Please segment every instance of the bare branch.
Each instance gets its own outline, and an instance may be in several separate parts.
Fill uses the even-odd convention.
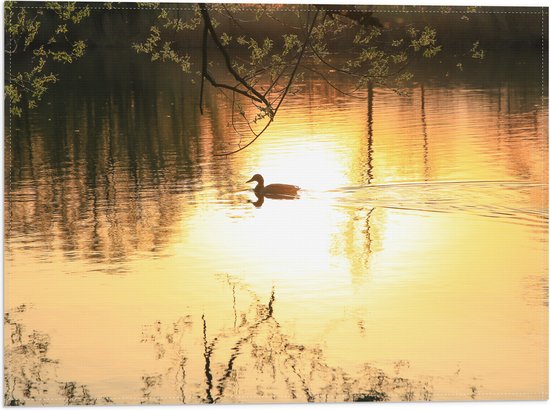
[[[308,47],[310,38],[318,15],[320,11],[317,10],[313,18],[313,20],[307,32],[307,35],[303,43],[301,50],[287,85],[284,90],[282,95],[268,122],[260,132],[256,134],[254,138],[246,144],[233,151],[225,153],[219,154],[213,154],[216,156],[223,156],[232,155],[237,153],[245,149],[255,142],[267,129],[272,123],[292,84],[306,49]]]
[[[204,76],[214,87],[223,88],[233,91],[242,95],[250,99],[258,102],[263,103],[263,101],[255,96],[250,94],[243,90],[235,86],[231,86],[223,83],[218,83],[211,74],[207,71],[206,71]]]
[[[204,23],[208,30],[216,46],[221,53],[224,59],[226,66],[228,70],[237,81],[245,87],[248,91],[259,99],[259,101],[265,104],[267,109],[271,111],[271,107],[268,100],[235,71],[231,63],[231,59],[225,48],[221,42],[213,26],[206,5],[203,3],[199,4]]]

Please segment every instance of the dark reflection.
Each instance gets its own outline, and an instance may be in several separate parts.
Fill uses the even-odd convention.
[[[370,263],[374,253],[381,250],[380,232],[381,226],[385,225],[385,213],[379,211],[379,208],[373,206],[371,207],[364,207],[350,208],[349,215],[343,242],[344,250],[347,257],[351,262],[350,269],[354,286],[362,282],[370,276]]]
[[[251,202],[255,207],[259,208],[264,204],[265,198],[276,200],[294,200],[299,199],[298,195],[291,196],[293,195],[281,195],[271,194],[263,195],[257,192],[254,192],[257,201],[253,201],[249,200],[250,204]]]
[[[63,88],[54,90],[51,104],[17,122],[13,131],[9,186],[10,226],[13,234],[33,235],[37,240],[32,246],[52,249],[56,239],[61,239],[62,252],[69,258],[99,259],[114,262],[122,260],[131,252],[140,250],[155,251],[164,246],[179,215],[178,209],[182,198],[190,199],[201,177],[201,169],[197,162],[197,114],[193,106],[183,102],[183,96],[159,94],[156,85],[158,78],[147,76],[147,70],[141,70],[126,60],[127,72],[107,68],[91,58],[87,64],[80,67],[82,77],[91,83],[67,78],[67,89],[77,89],[76,93],[66,93]],[[186,94],[191,99],[195,89],[189,87]]]
[[[59,383],[59,394],[65,399],[63,404],[70,405],[85,405],[108,404],[114,404],[113,400],[108,397],[104,397],[99,400],[95,397],[93,397],[88,388],[84,385],[80,385],[75,382],[66,382],[64,383]]]
[[[154,389],[157,387],[162,385],[162,375],[158,374],[153,375],[148,375],[142,376],[142,381],[143,387],[139,390],[141,390],[142,398],[139,404],[160,404],[162,399],[158,396],[153,395]]]
[[[126,53],[99,51],[64,74],[64,86],[52,88],[49,100],[36,111],[25,114],[20,120],[13,119],[6,165],[6,214],[10,227],[6,237],[8,247],[14,237],[34,238],[28,245],[46,252],[58,248],[69,259],[119,262],[138,251],[161,252],[168,242],[181,215],[182,204],[196,201],[198,192],[202,192],[204,185],[214,181],[219,197],[236,202],[237,183],[230,162],[222,159],[213,162],[211,155],[220,143],[220,126],[226,122],[224,105],[220,105],[217,95],[208,94],[209,111],[202,117],[195,103],[198,97],[196,87],[187,83],[183,93],[173,85],[190,81],[177,70],[141,59],[130,50]]]
[[[205,115],[201,115],[197,104],[198,90],[185,75],[169,65],[152,64],[144,57],[118,50],[91,50],[89,57],[74,64],[62,74],[63,86],[53,88],[40,108],[12,121],[7,133],[6,178],[6,241],[9,248],[13,237],[27,237],[27,246],[49,252],[56,247],[68,258],[112,262],[122,261],[136,251],[160,252],[172,236],[183,205],[196,201],[205,186],[215,188],[217,197],[231,203],[239,203],[240,161],[234,158],[213,158],[213,153],[225,151],[231,138],[226,137],[231,115],[223,97],[211,92],[205,96]],[[494,103],[503,101],[508,138],[498,147],[505,152],[512,169],[520,178],[531,178],[534,172],[529,150],[520,147],[531,144],[548,146],[536,113],[540,112],[540,91],[532,76],[514,75],[533,64],[516,65],[497,52],[474,72],[456,80],[483,86],[489,96],[492,88],[498,90]],[[357,183],[370,184],[374,181],[375,143],[374,91],[371,83],[366,90],[367,129],[361,148]],[[313,106],[318,105],[344,111],[352,101],[340,95],[320,79],[310,78],[303,94],[295,97],[309,103],[309,115],[313,116]],[[437,118],[428,118],[425,109],[428,100],[422,84],[421,104],[425,178],[432,178],[428,160],[428,129]],[[424,66],[417,76],[423,85],[426,78],[438,78]],[[528,62],[537,58],[533,53],[515,56],[515,61]],[[454,86],[446,80],[429,85],[436,90]],[[337,82],[343,84],[350,79],[336,78]],[[253,203],[261,205],[263,197]]]
[[[367,148],[366,171],[367,178],[366,179],[366,184],[371,184],[373,179],[373,109],[374,91],[372,82],[368,82],[367,117]]]
[[[94,397],[87,386],[73,381],[61,381],[57,380],[56,372],[59,362],[49,356],[50,338],[47,334],[35,330],[27,331],[20,316],[24,314],[28,308],[25,304],[4,314],[4,406],[34,405],[58,405],[62,403],[68,405],[80,405],[109,404],[114,402],[108,397]]]
[[[367,213],[365,220],[365,226],[364,230],[365,238],[365,248],[366,262],[367,264],[369,258],[372,253],[372,244],[373,238],[371,232],[371,218],[375,208],[371,208]]]
[[[256,193],[255,192],[256,200],[257,201],[248,201],[251,202],[256,208],[260,208],[263,205],[265,198],[263,195],[259,195]]]
[[[225,280],[232,290],[236,287],[240,307],[246,299],[250,304],[238,312],[239,322],[235,328],[210,329],[208,317],[204,315],[197,320],[191,316],[182,317],[175,323],[164,324],[159,322],[144,328],[142,341],[150,344],[154,347],[157,359],[167,364],[167,370],[155,380],[162,380],[165,386],[174,385],[182,403],[206,403],[239,402],[257,399],[265,402],[278,401],[326,402],[335,401],[430,401],[434,392],[430,380],[414,380],[404,376],[403,372],[410,364],[405,361],[395,362],[392,372],[384,371],[368,363],[358,364],[356,374],[328,363],[320,346],[307,346],[294,341],[292,335],[284,333],[276,317],[276,292],[273,288],[268,299],[262,302],[260,297],[234,278]],[[153,384],[149,383],[144,403],[152,394]],[[202,358],[195,353],[202,349]],[[215,322],[219,325],[221,318],[217,317]]]
[[[427,122],[425,106],[425,90],[423,82],[420,87],[421,91],[421,120],[422,124],[423,144],[423,152],[424,174],[424,180],[427,181],[430,179],[429,152],[428,137],[427,126]]]

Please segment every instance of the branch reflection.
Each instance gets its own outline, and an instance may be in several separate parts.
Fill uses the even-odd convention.
[[[260,297],[234,278],[228,278],[228,286],[235,285],[239,298],[251,300],[247,307],[239,311],[240,323],[234,328],[228,327],[219,331],[211,329],[206,314],[197,319],[187,315],[172,323],[157,322],[144,328],[142,341],[153,346],[158,360],[166,364],[166,370],[161,379],[167,383],[174,384],[182,403],[227,403],[247,401],[272,402],[296,401],[305,402],[387,401],[391,400],[412,401],[430,401],[434,392],[430,379],[416,380],[405,377],[402,372],[410,365],[405,361],[395,362],[391,373],[367,363],[358,364],[355,373],[328,363],[321,347],[317,345],[305,345],[293,339],[293,335],[284,333],[277,319],[276,288],[272,289],[268,299],[262,302]],[[159,388],[156,396],[161,396],[161,387],[149,382],[142,402],[148,402],[155,387]],[[201,347],[203,352],[201,356],[197,354]]]

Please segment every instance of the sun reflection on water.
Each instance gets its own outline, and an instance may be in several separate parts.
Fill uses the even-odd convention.
[[[7,195],[10,230],[6,239],[7,308],[14,309],[24,300],[34,307],[25,312],[25,329],[39,329],[51,337],[50,355],[59,359],[59,380],[78,380],[100,397],[114,393],[132,403],[155,397],[171,397],[193,391],[203,401],[214,400],[221,384],[231,383],[252,395],[265,389],[283,401],[293,399],[282,376],[297,377],[288,361],[308,369],[310,362],[324,369],[311,391],[336,378],[398,374],[406,368],[416,398],[470,398],[474,387],[478,398],[491,399],[511,390],[536,399],[546,389],[547,305],[540,301],[547,290],[547,136],[546,109],[538,108],[538,90],[533,85],[531,107],[518,114],[515,107],[503,108],[505,99],[515,100],[511,87],[475,89],[418,84],[407,98],[375,89],[367,100],[334,102],[334,90],[312,80],[311,95],[290,100],[267,133],[244,154],[228,158],[213,156],[239,137],[223,132],[230,117],[222,100],[209,93],[204,116],[171,89],[179,77],[162,74],[161,90],[153,109],[148,98],[134,97],[128,113],[117,105],[105,107],[103,103],[113,92],[107,88],[57,101],[62,118],[81,124],[78,135],[68,135],[60,148],[58,124],[42,123],[36,118],[22,125],[8,164],[16,168]],[[266,200],[259,209],[254,206],[255,195],[246,180],[260,172],[268,182],[301,185],[300,198],[293,200]],[[182,382],[182,371],[172,372],[185,357],[187,377],[201,390],[175,390]],[[256,361],[272,353],[294,355],[271,367]],[[188,327],[192,328],[180,344],[163,342]],[[376,397],[401,391],[388,380]],[[339,399],[373,398],[363,390]],[[234,372],[226,377],[229,359],[235,351]],[[67,151],[70,162],[54,154]],[[184,346],[195,354],[183,357]],[[268,382],[272,370],[278,382]],[[268,400],[260,394],[251,400]]]

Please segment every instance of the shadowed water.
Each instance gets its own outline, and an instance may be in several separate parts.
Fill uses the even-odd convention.
[[[288,99],[268,132],[241,154],[228,157],[214,156],[236,146],[240,138],[231,127],[231,107],[223,97],[208,90],[204,115],[199,114],[197,87],[183,74],[169,66],[153,65],[133,54],[99,50],[67,72],[39,109],[7,125],[5,283],[6,404],[43,404],[346,401],[545,398],[547,386],[547,202],[548,112],[536,71],[540,58],[535,51],[509,59],[497,54],[469,72],[447,78],[420,75],[406,97],[378,88],[366,89],[357,100],[343,96],[320,79],[308,78],[298,95]],[[279,182],[302,186],[299,198],[288,202],[266,198],[260,207],[247,179],[260,172],[268,183]],[[334,78],[344,88],[345,78]]]

